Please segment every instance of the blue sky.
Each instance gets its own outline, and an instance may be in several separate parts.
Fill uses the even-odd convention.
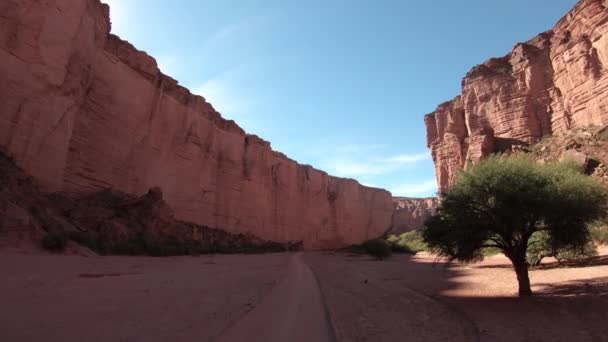
[[[162,71],[176,79],[192,91],[205,97],[224,117],[233,119],[248,132],[271,141],[273,148],[304,164],[309,164],[335,175],[356,179],[364,184],[388,189],[395,195],[420,197],[434,195],[436,188],[432,161],[425,145],[424,114],[432,112],[437,105],[458,95],[462,78],[470,68],[490,58],[508,53],[515,44],[548,29],[575,4],[576,0],[519,0],[499,1],[477,0],[302,0],[221,0],[101,0],[111,5],[112,31],[156,58]]]

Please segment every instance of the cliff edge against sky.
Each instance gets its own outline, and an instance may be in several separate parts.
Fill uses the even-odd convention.
[[[235,122],[225,120],[202,97],[193,95],[174,80],[160,72],[155,59],[110,33],[109,7],[98,0],[53,0],[42,2],[30,0],[7,0],[0,4],[0,100],[0,145],[15,158],[16,162],[42,185],[45,191],[57,191],[80,195],[111,188],[140,196],[156,185],[162,189],[164,197],[179,219],[235,233],[250,232],[263,239],[278,241],[303,241],[306,248],[334,248],[356,243],[382,235],[391,225],[393,206],[389,192],[360,185],[355,180],[335,178],[309,166],[299,164],[272,150],[269,143],[255,136],[246,134]]]
[[[524,43],[517,44],[509,54],[500,58],[494,58],[473,68],[463,79],[461,95],[439,106],[436,111],[424,117],[427,133],[427,146],[431,149],[439,191],[445,191],[453,183],[456,173],[468,163],[475,162],[492,153],[511,150],[512,146],[534,144],[544,136],[590,125],[602,126],[608,123],[608,2],[604,0],[580,0],[573,9],[560,20],[552,30],[543,33]]]

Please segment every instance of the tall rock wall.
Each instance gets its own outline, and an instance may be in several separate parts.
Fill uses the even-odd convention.
[[[250,232],[264,239],[279,241],[303,241],[306,248],[330,248],[343,246],[379,236],[390,227],[393,208],[390,192],[362,186],[353,180],[332,177],[309,166],[301,165],[272,150],[269,143],[246,133],[232,121],[225,120],[202,97],[193,95],[174,80],[160,72],[154,59],[110,33],[109,8],[96,0],[2,0],[0,4],[0,130],[0,145],[12,155],[20,166],[35,177],[45,190],[84,194],[110,187],[139,196],[155,185],[161,187],[165,198],[180,219],[233,232]]]
[[[436,197],[426,198],[415,198],[395,197],[393,200],[394,209],[392,225],[390,232],[390,234],[398,235],[402,233],[423,228],[425,220],[434,214],[439,201]]]
[[[473,68],[465,77],[462,83],[462,94],[453,100],[439,106],[435,112],[424,116],[427,133],[427,145],[431,151],[435,166],[436,177],[440,191],[446,190],[453,183],[456,173],[468,163],[475,162],[491,153],[508,150],[517,145],[525,145],[538,142],[543,136],[566,131],[583,126],[608,124],[608,0],[580,0],[574,8],[558,22],[553,29],[539,35],[527,42],[517,44],[507,56],[492,59]]]

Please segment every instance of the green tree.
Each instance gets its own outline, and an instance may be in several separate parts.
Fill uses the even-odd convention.
[[[590,177],[583,175],[576,164],[565,162],[542,165],[532,162],[524,156],[505,158],[493,156],[460,173],[450,191],[444,193],[436,214],[426,222],[423,238],[433,252],[452,261],[475,262],[483,259],[483,249],[489,247],[500,249],[511,261],[519,283],[519,296],[532,295],[528,273],[529,264],[526,255],[533,233],[542,232],[548,236],[548,242],[553,250],[584,248],[590,239],[589,222],[606,216],[608,193]]]

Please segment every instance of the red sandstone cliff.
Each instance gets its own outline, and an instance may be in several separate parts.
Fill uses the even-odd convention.
[[[491,153],[510,149],[515,145],[525,145],[538,142],[543,136],[558,133],[582,126],[608,124],[608,3],[604,0],[580,0],[577,5],[550,30],[524,43],[517,44],[507,56],[493,59],[473,68],[463,80],[461,96],[439,106],[435,112],[424,116],[427,133],[427,146],[431,149],[439,190],[446,190],[454,180],[455,174],[469,162],[475,162]]]
[[[396,235],[413,230],[422,229],[424,225],[424,221],[432,215],[433,215],[438,204],[438,200],[436,197],[426,198],[415,198],[395,197],[393,200],[394,209],[392,225],[390,232],[390,234],[396,234]]]
[[[13,155],[19,165],[36,178],[46,191],[59,191],[82,195],[110,187],[138,196],[157,186],[162,188],[165,199],[180,219],[237,233],[250,232],[264,239],[279,241],[303,241],[306,248],[332,248],[360,242],[381,235],[390,227],[393,209],[390,192],[362,186],[353,180],[335,178],[309,166],[301,165],[272,150],[269,143],[246,133],[235,122],[225,120],[201,97],[193,95],[174,80],[160,72],[154,59],[110,33],[109,10],[97,0],[3,0],[0,6],[0,145]]]

